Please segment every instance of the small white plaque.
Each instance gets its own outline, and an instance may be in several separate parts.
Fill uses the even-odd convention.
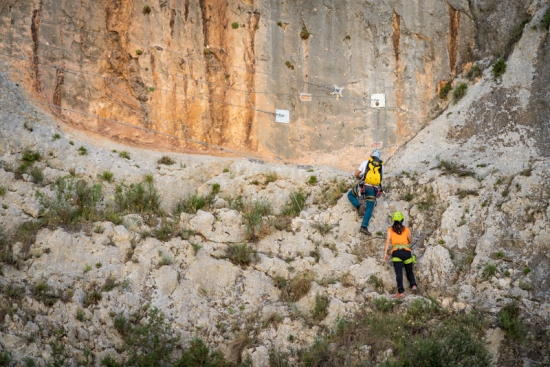
[[[312,100],[312,96],[311,94],[301,93],[300,94],[300,100],[304,102],[310,102]]]
[[[289,114],[290,116],[289,110],[280,110],[276,109],[276,122],[281,123],[289,123]]]
[[[385,94],[371,94],[371,107],[374,108],[384,108],[385,106]]]

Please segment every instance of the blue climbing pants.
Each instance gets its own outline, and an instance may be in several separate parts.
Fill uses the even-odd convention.
[[[373,201],[369,200],[366,201],[366,209],[363,218],[361,226],[367,228],[369,224],[375,204],[374,198]],[[349,200],[355,208],[358,208],[360,204],[358,198],[353,194],[353,190],[348,191],[348,198]],[[366,186],[365,196],[375,198],[376,196],[376,190],[371,186]],[[357,190],[358,192],[358,187]]]

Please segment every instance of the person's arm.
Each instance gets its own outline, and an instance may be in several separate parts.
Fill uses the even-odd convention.
[[[388,259],[388,249],[391,237],[390,234],[390,230],[388,229],[386,241],[384,251],[384,261],[387,261]]]
[[[410,245],[412,242],[412,237],[410,229],[409,230],[407,236],[408,244]]]
[[[357,179],[361,179],[361,172],[358,168],[355,172],[355,174],[354,174]]]
[[[380,187],[380,192],[383,192],[382,182],[383,176],[383,164],[380,168],[380,182],[379,189]]]

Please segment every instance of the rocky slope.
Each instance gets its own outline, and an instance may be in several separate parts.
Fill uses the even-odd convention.
[[[446,103],[439,100],[438,91],[448,82],[479,60],[492,61],[511,52],[518,30],[545,4],[543,0],[475,1],[458,0],[398,1],[281,1],[239,0],[223,1],[183,0],[86,2],[30,0],[7,0],[0,3],[1,57],[10,76],[28,90],[30,98],[50,104],[43,106],[70,125],[142,147],[162,147],[166,149],[216,152],[219,147],[273,159],[278,158],[308,164],[329,164],[348,170],[361,161],[347,162],[350,157],[358,157],[371,150],[371,143],[381,143],[388,155],[407,141],[444,108]],[[384,92],[388,109],[371,108],[370,95]],[[290,125],[275,123],[274,109],[290,110]],[[299,93],[312,93],[312,102],[300,102]],[[341,98],[332,94],[335,85],[345,88]]]

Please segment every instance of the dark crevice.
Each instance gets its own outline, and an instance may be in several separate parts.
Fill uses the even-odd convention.
[[[32,63],[34,71],[34,81],[33,85],[36,92],[40,92],[42,90],[42,86],[40,81],[39,62],[39,58],[38,54],[39,48],[39,36],[43,2],[40,1],[37,9],[33,10],[32,14],[31,29],[31,35],[33,43],[32,48],[33,55],[32,56]]]

